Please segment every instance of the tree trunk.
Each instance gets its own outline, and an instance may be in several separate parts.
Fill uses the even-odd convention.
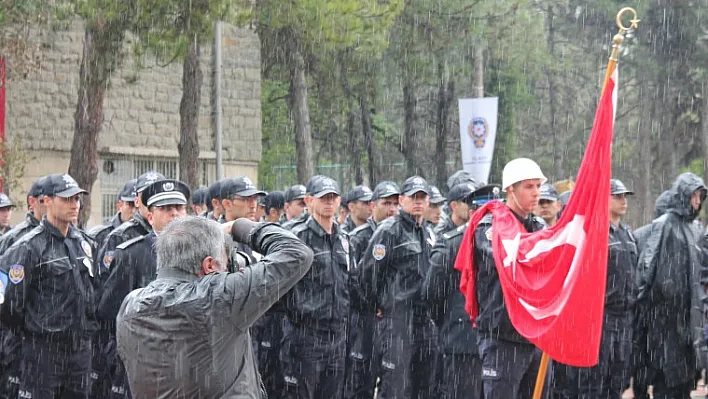
[[[305,72],[305,61],[297,45],[292,45],[291,50],[291,92],[293,97],[292,102],[292,115],[295,126],[295,135],[297,159],[297,178],[299,182],[304,184],[310,178],[314,175],[314,170],[312,140],[308,99],[308,89]]]
[[[560,139],[557,127],[557,89],[555,77],[555,72],[550,66],[546,71],[548,82],[550,129],[550,135],[552,138],[552,145],[553,175],[551,180],[561,179],[565,178],[562,167],[563,163],[563,153],[564,149]],[[553,8],[550,4],[547,9],[547,17],[548,35],[547,39],[548,53],[552,59],[555,55],[555,32]]]
[[[356,128],[356,114],[354,104],[350,104],[350,109],[348,114],[347,127],[349,138],[350,160],[351,158],[350,167],[353,168],[355,185],[359,185],[363,184],[363,176],[361,164],[361,151],[359,133]]]
[[[474,68],[473,73],[473,98],[484,98],[484,53],[483,48],[481,44],[476,44],[474,47],[474,55],[473,64]]]
[[[378,176],[376,175],[375,160],[375,145],[373,137],[371,114],[365,94],[364,94],[359,98],[360,111],[361,109],[362,128],[365,144],[364,142],[368,160],[368,165],[369,185],[373,188],[378,182]]]
[[[703,97],[703,104],[702,111],[703,109],[703,114],[701,118],[702,122],[701,138],[701,142],[703,157],[703,178],[705,182],[708,182],[708,99],[706,98],[707,92]]]
[[[180,140],[178,146],[179,157],[180,179],[189,185],[193,190],[199,186],[198,173],[199,144],[198,139],[198,120],[201,101],[201,91],[203,76],[199,61],[200,51],[200,45],[198,40],[195,36],[188,46],[183,65],[183,93],[180,105]]]
[[[653,117],[655,101],[646,96],[639,95],[642,114],[638,121],[639,125],[639,148],[640,170],[638,182],[640,183],[639,199],[638,204],[642,204],[643,212],[639,215],[642,225],[650,222],[653,217],[655,205],[654,197],[652,191],[652,187],[655,181],[652,176],[652,161],[653,155],[652,151],[653,133],[654,124]],[[652,91],[647,88],[639,88],[645,93]]]
[[[404,84],[403,88],[404,106],[404,132],[401,141],[401,146],[406,166],[406,176],[410,176],[418,174],[424,175],[419,169],[417,164],[417,160],[415,154],[415,148],[417,139],[416,118],[417,99],[411,82],[407,80]]]
[[[450,107],[454,94],[454,82],[450,81],[446,82],[445,71],[441,61],[438,65],[438,80],[439,86],[436,119],[436,147],[433,161],[436,173],[436,185],[439,187],[444,187],[446,183],[448,174],[446,162],[447,160],[447,141],[449,134],[449,113]]]
[[[102,33],[97,30],[87,27],[85,33],[82,59],[80,70],[78,95],[76,111],[74,115],[75,125],[68,172],[88,194],[84,196],[83,205],[80,214],[78,223],[79,227],[83,227],[91,215],[91,193],[98,174],[98,138],[103,122],[103,105],[107,82],[110,71],[105,70],[106,65],[105,58],[110,54],[105,54],[106,46],[102,46],[99,37]]]

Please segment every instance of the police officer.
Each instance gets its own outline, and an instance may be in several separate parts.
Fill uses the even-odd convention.
[[[263,196],[267,193],[257,189],[255,185],[248,177],[243,176],[241,177],[231,178],[222,180],[220,184],[220,190],[221,206],[223,210],[223,217],[226,222],[234,221],[239,218],[247,218],[256,222],[256,213],[259,197]],[[251,250],[246,246],[237,244],[238,249],[250,254]]]
[[[609,201],[610,217],[606,291],[603,328],[600,349],[599,362],[596,366],[588,368],[573,367],[560,364],[554,365],[554,377],[555,383],[554,396],[559,399],[582,398],[613,398],[620,399],[625,387],[629,383],[630,360],[632,340],[632,316],[636,297],[635,274],[638,257],[636,243],[628,226],[621,222],[627,211],[627,196],[635,194],[618,179],[612,179],[610,187],[611,193]]]
[[[207,204],[208,190],[206,187],[202,187],[196,190],[195,190],[192,196],[191,207],[194,215],[201,215],[205,214],[208,210],[207,209]]]
[[[107,223],[98,226],[90,230],[88,234],[92,237],[98,248],[102,247],[108,235],[122,224],[133,218],[136,209],[135,206],[135,199],[136,195],[135,188],[138,179],[132,179],[127,182],[119,193],[116,204],[117,212],[115,216]]]
[[[295,185],[288,188],[285,193],[285,216],[281,223],[284,228],[288,229],[301,221],[305,221],[307,218],[307,206],[304,199],[306,196],[306,187],[303,185]]]
[[[131,292],[124,301],[117,319],[117,334],[118,350],[127,370],[133,395],[137,398],[265,398],[251,350],[249,329],[252,323],[299,280],[310,269],[313,253],[291,234],[274,224],[258,224],[242,219],[222,227],[211,221],[187,215],[170,223],[156,239],[157,279],[144,288]],[[227,260],[223,228],[228,228],[233,238],[266,255],[262,261],[236,273],[225,273]]]
[[[355,187],[346,194],[347,202],[346,206],[348,210],[348,214],[343,225],[339,225],[344,232],[350,232],[356,228],[364,224],[371,215],[371,210],[370,203],[372,199],[372,192],[370,188],[366,186],[360,185]]]
[[[146,235],[153,231],[147,220],[147,215],[148,211],[141,197],[142,192],[151,184],[157,181],[166,179],[164,175],[153,171],[150,171],[138,177],[135,187],[136,194],[135,201],[137,209],[132,218],[115,229],[107,236],[103,245],[99,251],[96,261],[96,267],[100,277],[99,281],[104,282],[114,256],[116,247],[122,243],[139,236]]]
[[[0,235],[4,234],[11,230],[12,226],[10,224],[12,216],[12,211],[15,206],[7,195],[3,193],[0,193]]]
[[[492,238],[493,220],[491,215],[487,215],[476,225],[469,228],[475,228],[474,262],[477,267],[476,282],[479,311],[476,321],[479,336],[478,347],[482,363],[482,376],[485,399],[515,399],[532,397],[541,358],[541,351],[518,333],[511,323],[506,309],[499,279],[492,251]],[[547,181],[539,166],[532,160],[525,158],[518,158],[511,161],[504,167],[502,177],[502,189],[507,192],[508,199],[506,204],[519,220],[527,232],[531,232],[543,229],[546,223],[532,214],[538,203],[541,185]]]
[[[265,207],[265,197],[266,197],[268,193],[264,191],[264,194],[259,196],[258,195],[256,211],[253,221],[262,221],[266,214]]]
[[[424,215],[425,220],[432,226],[437,226],[441,219],[442,208],[444,203],[446,202],[446,198],[445,198],[437,187],[433,185],[430,185],[430,196],[429,203]]]
[[[439,235],[437,236],[438,240],[442,234],[458,228],[469,220],[469,214],[470,208],[466,199],[471,194],[475,191],[476,187],[473,183],[468,182],[456,185],[450,190],[447,196],[447,205],[450,210],[450,217],[443,221],[440,229],[438,229]]]
[[[148,209],[147,219],[153,230],[145,236],[138,236],[117,246],[109,275],[103,287],[97,313],[99,320],[107,324],[112,324],[115,320],[122,301],[130,291],[146,286],[156,278],[156,260],[154,250],[154,243],[157,235],[165,228],[168,223],[177,218],[186,216],[190,192],[188,186],[180,181],[167,179],[156,182],[151,184],[142,191],[141,197]],[[130,398],[130,391],[122,363],[118,361],[115,368],[111,374],[111,388],[108,398]]]
[[[264,196],[265,215],[264,220],[268,222],[274,223],[278,223],[281,219],[284,212],[285,200],[284,192],[280,191],[273,191]]]
[[[21,374],[20,364],[21,358],[21,343],[22,337],[9,328],[0,325],[0,352],[2,356],[0,360],[0,398],[17,398]],[[14,227],[0,238],[0,255],[4,254],[15,242],[39,225],[42,218],[47,212],[42,198],[43,186],[47,177],[39,177],[32,185],[27,194],[28,211],[24,221]]]
[[[42,195],[43,185],[46,181],[46,177],[39,177],[32,185],[26,196],[28,207],[28,211],[23,222],[17,225],[8,232],[0,237],[0,255],[2,255],[12,244],[34,228],[38,226],[42,218],[46,213],[46,207],[43,202]]]
[[[86,193],[70,175],[53,174],[48,176],[43,191],[43,199],[47,207],[47,216],[40,225],[15,243],[0,260],[0,280],[3,299],[0,309],[0,315],[3,325],[23,333],[22,354],[22,374],[19,393],[19,398],[87,398],[90,390],[91,350],[90,338],[96,330],[93,283],[94,275],[92,254],[94,249],[88,237],[73,226],[78,220],[80,195]]]
[[[554,185],[546,183],[541,186],[539,204],[534,211],[535,215],[543,219],[550,228],[557,223],[561,208],[561,203],[559,200],[557,191]]]
[[[284,333],[283,352],[285,360],[284,380],[287,398],[341,398],[344,393],[345,376],[346,334],[349,312],[349,290],[348,273],[352,264],[348,235],[341,232],[334,219],[340,201],[339,186],[337,181],[317,174],[308,181],[306,201],[310,214],[306,222],[296,225],[291,231],[315,253],[311,270],[285,296],[287,319]]]
[[[210,213],[207,214],[207,218],[218,222],[222,222],[223,208],[221,202],[222,197],[221,192],[221,183],[227,180],[229,178],[224,178],[220,180],[213,183],[208,187],[208,191],[212,209]]]
[[[427,305],[421,295],[422,284],[428,267],[430,250],[429,241],[430,237],[424,221],[424,212],[429,199],[429,187],[426,181],[418,176],[412,176],[404,182],[399,199],[401,207],[399,214],[381,222],[372,237],[359,264],[361,293],[370,308],[377,309],[378,317],[375,330],[376,357],[374,361],[380,364],[381,370],[379,394],[387,398],[410,398],[427,397],[433,395],[432,375],[434,358],[434,338]]]
[[[353,398],[369,399],[373,397],[379,369],[378,365],[372,363],[374,347],[373,343],[376,314],[375,309],[370,306],[358,296],[352,295],[351,309],[352,327],[348,345],[347,370],[348,379],[346,397]],[[382,181],[374,189],[371,200],[373,205],[372,216],[362,225],[350,232],[350,251],[353,258],[357,260],[361,258],[368,245],[371,238],[379,223],[397,214],[399,201],[400,189],[395,183],[388,181]],[[354,285],[358,280],[358,267],[353,274]],[[358,287],[351,291],[354,295]]]
[[[472,184],[476,188],[481,186],[469,173],[463,170],[458,170],[449,177],[446,183],[448,192],[454,187],[460,184]],[[434,229],[436,235],[439,235],[447,223],[451,212],[448,205],[446,204],[442,206],[442,211],[440,216],[440,220]]]
[[[440,398],[477,399],[483,397],[481,375],[481,361],[477,348],[477,333],[465,309],[465,299],[459,289],[461,276],[459,272],[453,268],[470,215],[476,210],[475,200],[485,198],[498,186],[491,185],[483,187],[476,191],[471,183],[463,183],[453,187],[448,194],[448,203],[452,212],[450,219],[456,226],[442,234],[432,251],[430,265],[423,288],[424,293],[432,311],[432,317],[439,329],[439,346],[442,357],[439,390]]]
[[[142,193],[148,186],[157,181],[165,180],[165,176],[154,171],[149,171],[139,176],[136,182],[135,189],[136,193],[135,202],[137,210],[131,219],[116,228],[108,234],[94,261],[96,270],[98,274],[98,286],[102,287],[109,275],[111,267],[118,245],[137,237],[149,234],[153,230],[147,219],[148,210],[142,198]],[[111,333],[114,329],[113,323],[101,321],[94,342],[93,356],[94,355],[92,376],[94,387],[91,394],[96,398],[105,398],[111,387],[110,379],[111,370],[115,365],[115,347],[111,344],[110,337]]]

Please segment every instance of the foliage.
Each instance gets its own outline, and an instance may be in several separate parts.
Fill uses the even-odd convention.
[[[15,205],[20,209],[24,208],[25,204],[22,198],[18,195],[24,188],[23,179],[26,174],[26,167],[30,162],[34,161],[34,157],[23,149],[22,145],[22,141],[20,137],[16,137],[11,143],[6,143],[4,148],[0,147],[0,153],[2,153],[2,162],[0,164],[0,174],[3,184],[3,192],[8,193]]]
[[[40,42],[35,29],[38,26],[48,26],[59,21],[65,21],[73,11],[71,0],[56,0],[51,2],[44,0],[0,0],[0,56],[5,58],[7,65],[8,79],[25,78],[31,72],[39,69],[41,62]]]
[[[215,21],[222,21],[240,26],[251,17],[250,8],[250,2],[246,0],[129,0],[135,2],[136,14],[136,21],[132,31],[139,38],[135,42],[136,61],[140,61],[145,53],[149,52],[168,62],[184,59],[190,41],[207,42],[213,38]]]

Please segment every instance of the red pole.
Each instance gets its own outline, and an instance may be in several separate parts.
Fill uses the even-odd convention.
[[[6,138],[5,133],[6,109],[6,70],[4,57],[0,57],[0,167],[4,166],[4,158]],[[0,192],[3,192],[4,180],[2,175],[0,175]]]

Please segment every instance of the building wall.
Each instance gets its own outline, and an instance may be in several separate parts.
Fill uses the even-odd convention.
[[[103,127],[99,139],[99,179],[93,189],[92,225],[101,222],[101,194],[110,193],[118,184],[101,168],[105,159],[154,160],[177,162],[177,144],[179,140],[179,106],[181,99],[182,65],[180,59],[165,67],[153,56],[142,59],[143,67],[139,69],[130,57],[130,37],[125,48],[127,57],[113,75],[105,98]],[[41,69],[24,79],[11,79],[7,86],[7,136],[9,140],[21,139],[23,149],[36,159],[27,169],[24,190],[39,176],[68,170],[69,153],[72,142],[79,73],[83,44],[83,23],[76,22],[66,31],[37,33],[42,43]],[[222,105],[224,173],[228,176],[247,175],[255,182],[261,154],[260,73],[260,45],[258,36],[250,29],[224,25],[222,33]],[[204,77],[199,120],[200,159],[205,163],[205,168],[214,168],[213,86],[213,44],[207,43],[202,46],[201,64]],[[215,174],[212,170],[205,174],[204,185],[214,181]],[[11,193],[12,197],[22,201],[23,193]],[[20,219],[23,212],[16,212],[15,219]]]

